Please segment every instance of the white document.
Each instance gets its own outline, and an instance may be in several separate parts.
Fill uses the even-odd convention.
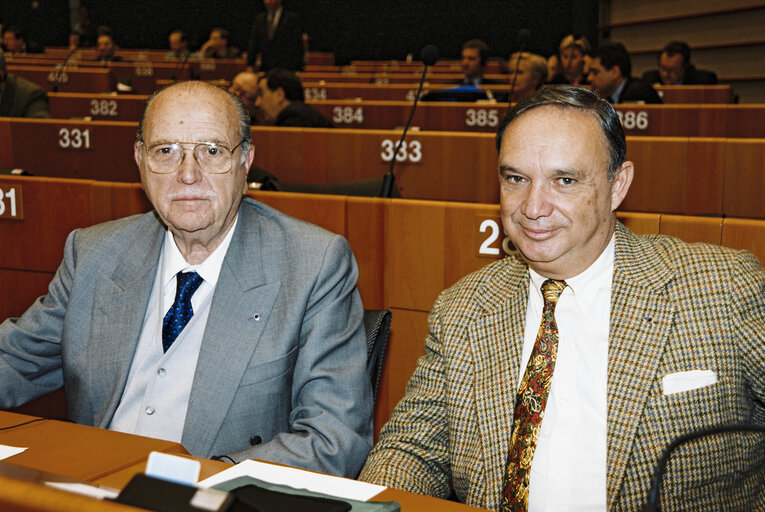
[[[111,499],[115,498],[120,494],[117,490],[95,485],[90,485],[83,483],[55,482],[47,481],[44,485],[66,491],[99,499],[111,498]]]
[[[195,486],[198,481],[201,465],[199,461],[169,454],[153,451],[149,455],[145,474],[152,477],[172,481],[184,485]]]
[[[662,380],[663,394],[670,395],[693,390],[709,386],[717,383],[717,376],[715,372],[711,370],[691,370],[669,374],[664,376]]]
[[[305,489],[315,492],[335,497],[363,501],[367,501],[387,488],[386,487],[329,475],[315,473],[308,471],[250,460],[246,460],[199,483],[199,487],[207,488],[232,479],[243,476],[249,476],[270,483],[289,486],[298,489]]]
[[[22,447],[15,447],[4,445],[0,445],[0,460],[8,458],[23,452],[28,448]]]

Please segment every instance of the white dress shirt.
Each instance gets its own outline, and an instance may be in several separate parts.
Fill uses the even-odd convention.
[[[166,233],[157,271],[138,344],[133,359],[124,392],[109,429],[177,442],[181,441],[186,414],[197,361],[217,280],[236,226],[236,220],[220,245],[200,265],[190,265],[181,254],[170,231]],[[162,351],[162,326],[164,317],[174,302],[176,291],[176,274],[181,271],[186,272],[196,271],[204,280],[192,296],[191,301],[194,314],[167,352]]]
[[[596,261],[582,274],[566,280],[567,286],[558,300],[555,313],[559,334],[558,350],[551,388],[530,472],[529,511],[606,511],[607,419],[607,388],[610,303],[614,258],[615,240],[613,236],[608,246]],[[522,361],[519,383],[522,378],[541,323],[543,304],[541,285],[547,279],[530,269],[529,296]]]

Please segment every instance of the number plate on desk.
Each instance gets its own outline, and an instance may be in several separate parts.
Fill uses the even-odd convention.
[[[21,185],[8,185],[0,184],[0,219],[24,220],[22,193],[22,189]]]
[[[59,149],[70,150],[91,150],[91,128],[77,128],[63,127],[58,130],[58,137],[57,144]]]
[[[508,237],[504,235],[500,219],[494,218],[487,218],[479,216],[476,220],[477,231],[476,236],[477,256],[500,259],[506,255],[517,253],[517,250]]]
[[[396,161],[402,163],[411,163],[415,164],[422,163],[423,155],[423,150],[422,143],[418,140],[404,140],[396,156]],[[398,145],[398,140],[384,139],[380,145],[381,153],[380,153],[382,161],[386,162],[390,162],[394,157],[395,150]]]

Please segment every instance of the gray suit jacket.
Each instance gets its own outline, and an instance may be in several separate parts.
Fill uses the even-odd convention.
[[[356,476],[372,444],[372,397],[365,369],[366,355],[362,304],[356,288],[357,268],[346,240],[246,198],[240,207],[238,223],[220,273],[200,351],[181,442],[191,454],[205,457],[227,454],[236,460],[257,458],[339,475]],[[166,228],[152,212],[74,231],[67,239],[64,258],[46,294],[20,317],[0,324],[0,407],[12,407],[64,385],[67,393],[69,418],[78,423],[107,428],[120,401],[141,330]],[[251,446],[253,436],[260,436],[262,443]]]

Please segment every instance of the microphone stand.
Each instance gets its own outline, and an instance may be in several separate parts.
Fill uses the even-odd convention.
[[[75,53],[80,50],[76,46],[67,56],[65,60],[61,66],[58,70],[57,74],[55,75],[53,87],[52,92],[56,93],[58,90],[62,76],[66,66]]]
[[[393,172],[397,156],[403,144],[407,132],[412,120],[422,90],[426,75],[429,66],[428,61],[432,65],[437,59],[437,49],[433,46],[427,46],[423,49],[422,58],[424,66],[417,92],[415,96],[413,105],[403,131],[391,160],[390,166],[383,180],[380,197],[385,198],[390,198],[395,181],[395,177]]]
[[[665,450],[655,469],[651,487],[649,491],[647,504],[642,508],[642,512],[658,512],[660,500],[659,497],[664,474],[671,455],[673,451],[686,442],[718,434],[736,432],[748,432],[765,433],[765,425],[745,424],[729,424],[704,429],[681,436],[672,441]]]

